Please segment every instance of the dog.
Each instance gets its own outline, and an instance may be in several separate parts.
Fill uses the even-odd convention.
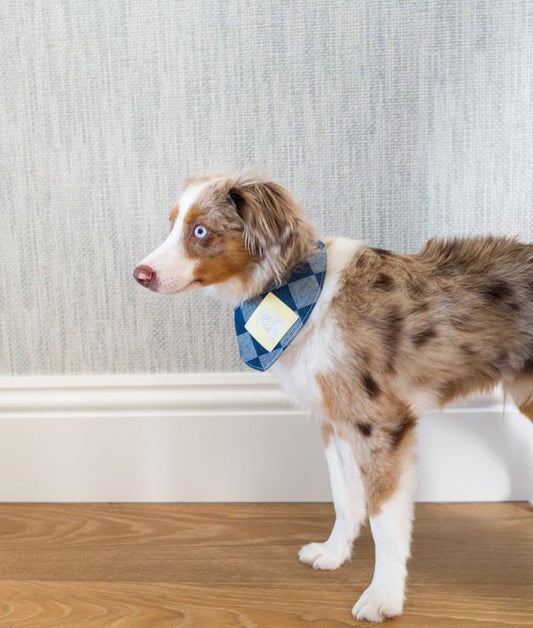
[[[533,420],[533,245],[500,236],[429,240],[417,254],[404,255],[366,245],[360,241],[338,237],[318,239],[314,227],[286,189],[267,178],[248,173],[231,176],[203,176],[187,179],[177,205],[170,213],[171,232],[167,239],[134,269],[134,278],[143,286],[161,294],[178,294],[204,286],[207,292],[232,304],[243,318],[240,339],[249,341],[250,308],[259,312],[254,323],[256,329],[263,324],[263,339],[252,331],[252,357],[240,346],[241,356],[257,369],[264,358],[293,402],[319,419],[329,471],[336,519],[328,540],[302,546],[298,560],[317,569],[335,570],[351,557],[352,544],[367,516],[375,544],[375,569],[372,581],[351,610],[356,619],[378,622],[402,614],[413,516],[415,426],[420,412],[474,391],[488,390],[500,381],[526,417]],[[315,282],[311,305],[296,311],[279,297],[287,286],[287,276],[298,277],[289,289],[303,285],[299,268],[312,266],[318,255],[325,259],[323,269],[308,271]],[[286,327],[295,316],[297,333]]]

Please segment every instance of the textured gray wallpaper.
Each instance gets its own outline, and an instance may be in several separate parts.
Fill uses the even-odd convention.
[[[198,294],[177,298],[156,297],[131,280],[132,266],[166,236],[168,210],[175,200],[178,184],[185,175],[218,167],[261,164],[288,186],[325,233],[354,236],[401,251],[414,250],[432,234],[508,233],[533,238],[533,4],[530,0],[350,1],[295,0],[287,1],[58,0],[54,2],[3,0],[0,10],[1,201],[0,374],[239,370],[229,309]]]

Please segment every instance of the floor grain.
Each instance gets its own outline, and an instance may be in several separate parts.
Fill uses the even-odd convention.
[[[41,626],[148,627],[335,627],[359,625],[350,615],[350,608],[372,578],[373,544],[366,528],[355,545],[353,561],[335,572],[319,572],[297,563],[296,550],[306,542],[325,539],[332,521],[332,506],[325,504],[70,504],[0,504],[0,626],[25,627]],[[418,505],[405,615],[388,625],[422,627],[533,626],[533,518],[530,506],[520,503],[498,504],[428,504]]]

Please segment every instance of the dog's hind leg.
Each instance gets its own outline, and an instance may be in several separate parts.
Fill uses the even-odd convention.
[[[521,412],[533,422],[533,368],[525,369],[513,382],[506,382],[504,385],[505,392],[510,394]]]
[[[359,467],[355,458],[351,444],[337,436],[330,425],[326,423],[321,426],[329,472],[336,519],[329,538],[323,543],[311,543],[303,546],[300,550],[298,556],[300,561],[311,566],[316,569],[324,569],[331,570],[337,568],[350,558],[353,543],[366,516],[366,505],[364,488]]]

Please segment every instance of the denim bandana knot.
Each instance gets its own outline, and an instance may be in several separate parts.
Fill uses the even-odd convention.
[[[234,311],[234,323],[240,356],[244,363],[255,370],[264,371],[275,363],[303,327],[314,308],[323,288],[327,261],[327,251],[324,243],[319,241],[315,250],[309,259],[296,267],[282,284],[276,284],[265,292],[251,299],[242,302]]]

